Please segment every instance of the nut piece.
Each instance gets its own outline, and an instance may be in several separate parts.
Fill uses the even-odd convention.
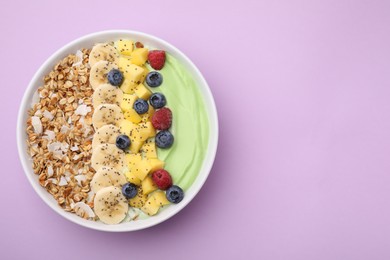
[[[137,41],[135,44],[135,47],[138,48],[144,48],[144,45],[140,42]]]

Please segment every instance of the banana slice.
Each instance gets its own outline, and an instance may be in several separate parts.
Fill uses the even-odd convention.
[[[94,46],[91,51],[89,57],[89,63],[91,67],[100,61],[108,61],[117,64],[119,59],[119,54],[114,46],[111,45],[107,43],[99,43]]]
[[[92,150],[97,146],[101,144],[107,143],[110,144],[115,144],[117,136],[120,135],[120,128],[119,128],[112,124],[108,124],[110,125],[105,125],[99,128],[95,133],[93,137],[92,144]]]
[[[117,224],[121,222],[126,216],[128,211],[128,203],[122,192],[120,188],[112,186],[110,186],[99,190],[96,194],[94,201],[94,209],[95,213],[103,223],[108,224]]]
[[[94,108],[94,112],[92,116],[92,122],[95,129],[98,129],[104,125],[111,124],[118,126],[119,126],[124,117],[120,107],[114,104],[102,104]]]
[[[121,172],[122,172],[122,168],[124,167],[125,155],[124,151],[123,151],[116,147],[116,145],[112,144],[103,144],[96,146],[94,150],[92,151],[91,162],[91,167],[97,171],[102,167],[112,167]]]
[[[99,61],[96,63],[91,67],[89,80],[92,87],[95,90],[99,85],[104,84],[108,84],[107,74],[113,69],[118,69],[117,65],[111,62],[102,60],[103,61]]]
[[[92,98],[93,102],[93,106],[96,107],[101,104],[115,104],[119,106],[122,101],[123,97],[123,91],[118,88],[109,84],[102,84],[97,87],[94,92]]]
[[[125,175],[114,168],[112,167],[107,167],[103,166],[95,173],[91,181],[91,190],[95,192],[96,193],[103,188],[111,186],[113,186],[121,188],[127,181]]]

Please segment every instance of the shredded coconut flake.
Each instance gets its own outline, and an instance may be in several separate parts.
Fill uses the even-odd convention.
[[[32,125],[36,134],[41,134],[43,130],[42,124],[39,117],[35,116],[33,116],[32,118],[31,116]]]
[[[79,186],[82,187],[82,182],[86,180],[86,176],[84,175],[76,175],[75,178]]]
[[[61,128],[60,132],[65,134],[66,133],[71,129],[67,126],[65,125],[64,124]]]
[[[92,130],[90,127],[87,127],[85,128],[84,137],[87,137],[90,133]],[[92,135],[91,138],[92,140]]]
[[[77,50],[76,55],[77,59],[77,63],[76,61],[72,66],[78,66],[82,64],[83,58],[83,52],[82,54],[81,50]]]
[[[52,177],[54,173],[53,168],[52,166],[48,166],[47,169],[47,177],[50,178]]]
[[[75,111],[75,114],[78,115],[85,116],[91,111],[91,107],[88,106],[84,104],[80,104],[82,105],[79,105]]]
[[[64,186],[68,184],[68,183],[65,177],[63,176],[61,176],[60,181],[58,184],[60,186]]]
[[[95,194],[92,190],[89,192],[88,191],[87,202],[88,203],[92,202],[93,199]]]
[[[79,216],[83,217],[84,213],[88,218],[94,218],[95,216],[95,214],[91,208],[86,203],[82,202],[78,202],[74,204],[74,209],[76,214]]]
[[[38,90],[36,90],[33,95],[32,97],[31,104],[31,108],[33,108],[35,104],[39,102],[40,98],[40,96]]]
[[[60,158],[64,158],[62,157],[65,156],[68,151],[69,145],[66,143],[54,142],[50,144],[48,144],[47,148],[49,152],[54,153],[52,154]]]
[[[45,135],[41,138],[46,139],[49,141],[54,140],[55,138],[55,134],[54,132],[50,130],[46,130],[44,133]]]
[[[79,149],[77,144],[69,149],[72,151],[78,151]]]
[[[43,113],[43,116],[48,119],[51,120],[55,117],[51,114],[53,113],[51,113],[47,110],[46,109]]]
[[[39,117],[42,116],[42,111],[38,109],[35,113],[34,115]]]
[[[47,180],[56,185],[58,184],[58,181],[54,178],[51,178],[47,179]]]
[[[69,171],[65,171],[64,174],[65,178],[67,182],[70,182],[71,173]]]

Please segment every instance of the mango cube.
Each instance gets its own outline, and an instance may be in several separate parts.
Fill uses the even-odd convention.
[[[134,92],[138,97],[143,99],[148,100],[152,93],[151,92],[142,82],[141,84],[140,84],[135,88]],[[149,107],[151,107],[150,105]]]
[[[138,187],[137,190],[137,195],[133,198],[129,199],[129,202],[130,206],[138,208],[142,208],[147,200],[147,195],[143,193],[142,187]]]
[[[124,93],[129,94],[133,94],[135,89],[137,86],[138,85],[131,80],[132,79],[124,78],[123,82],[120,87],[120,88]]]
[[[142,122],[146,122],[150,121],[155,111],[155,110],[150,104],[148,111],[144,114],[143,114],[141,118],[142,118]]]
[[[148,122],[139,124],[137,129],[139,133],[140,137],[141,140],[146,141],[148,138],[153,137],[156,135],[156,131],[153,126],[151,122],[149,120]]]
[[[159,206],[153,197],[149,197],[141,209],[143,212],[151,216],[156,214],[158,211],[160,207]]]
[[[132,63],[140,66],[144,64],[145,64],[148,58],[148,49],[146,48],[138,48],[134,50],[131,55],[131,61]]]
[[[161,207],[169,204],[171,203],[167,200],[165,192],[161,191],[162,190],[158,190],[150,194],[149,198],[151,197],[155,200],[156,204],[160,206]]]
[[[143,144],[146,140],[148,138],[146,133],[141,132],[141,128],[139,126],[136,128],[131,132],[130,139],[133,142],[137,142],[141,143],[141,147]]]
[[[133,109],[133,105],[135,101],[137,98],[137,96],[132,94],[125,94],[124,93],[122,102],[120,103],[120,107],[122,110],[124,114],[125,119],[126,119],[132,122],[133,123],[139,123],[142,119],[142,117]]]
[[[153,182],[152,177],[148,176],[142,181],[141,185],[144,193],[144,194],[148,194],[158,189],[157,185]]]
[[[136,125],[130,121],[128,120],[122,120],[119,126],[120,130],[121,133],[129,136],[131,132],[137,125]]]
[[[121,87],[120,87],[123,92],[128,94],[132,94],[138,85],[143,82],[144,78],[145,69],[142,67],[138,66],[134,64],[125,64],[123,60],[124,65],[123,63],[121,66],[125,66],[125,68],[123,72],[124,80],[122,83]]]
[[[124,114],[124,118],[129,121],[136,124],[137,123],[141,122],[142,121],[142,117],[140,117],[138,113],[133,109],[132,109],[128,111],[125,111]]]
[[[130,40],[120,39],[120,40],[116,42],[116,47],[120,54],[125,55],[131,55],[134,45],[133,47],[133,42]]]
[[[126,178],[128,182],[132,183],[138,186],[141,185],[141,180],[136,177],[134,173],[130,171],[126,173],[125,174]]]
[[[121,72],[125,74],[126,71],[131,64],[131,59],[130,57],[120,56],[118,62],[118,67]]]
[[[142,84],[144,82],[146,77],[149,72],[149,69],[145,66],[141,66],[144,70],[143,74],[141,75],[141,79],[140,80]]]
[[[158,190],[152,193],[151,193],[141,209],[143,212],[149,215],[154,215],[159,211],[160,207],[171,204],[170,203],[166,197],[165,192],[161,191],[162,190]]]
[[[156,158],[151,158],[153,159],[148,159],[150,167],[150,172],[153,172],[160,169],[163,169],[165,165],[165,162],[160,160]]]
[[[137,97],[136,95],[128,94],[124,94],[122,100],[121,104],[120,102],[120,107],[122,110],[123,111],[127,111],[133,109],[133,105]]]
[[[125,79],[130,79],[130,82],[132,82],[136,84],[137,85],[141,83],[140,79],[141,79],[144,72],[144,69],[138,65],[132,64],[125,70],[124,75]]]
[[[126,154],[125,157],[125,161],[128,168],[130,169],[134,168],[137,163],[142,160],[142,155],[139,153],[134,153],[132,154]]]
[[[133,153],[138,153],[140,150],[144,142],[139,140],[135,140],[131,139],[131,135],[130,137],[131,143],[130,148],[130,152]]]
[[[141,148],[142,154],[143,152],[144,157],[149,158],[147,159],[157,158],[157,153],[156,146],[154,141],[147,141],[149,142],[145,142]]]
[[[136,177],[138,177],[141,181],[144,180],[150,171],[151,169],[151,167],[148,161],[146,160],[142,160],[137,163],[136,163],[135,167],[131,168],[131,172],[133,172],[134,173]]]

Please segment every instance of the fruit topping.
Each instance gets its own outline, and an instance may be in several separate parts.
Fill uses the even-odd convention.
[[[147,48],[138,48],[134,50],[131,56],[131,63],[141,66],[145,64],[147,60],[148,55],[148,51],[149,52]]]
[[[129,205],[125,197],[121,191],[119,187],[110,186],[102,189],[97,192],[94,199],[94,209],[95,213],[103,223],[110,224],[117,224],[121,222],[125,218],[127,214]]]
[[[172,187],[172,179],[168,171],[167,171],[163,169],[159,169],[159,170],[153,172],[152,175],[153,182],[156,184],[159,189],[164,190],[168,189],[171,185]]]
[[[161,93],[155,93],[150,96],[149,100],[150,106],[151,104],[153,108],[158,109],[164,107],[166,104],[166,100],[165,96]]]
[[[137,194],[137,186],[132,183],[128,182],[122,186],[122,192],[124,196],[128,199],[134,198]]]
[[[146,82],[149,87],[157,87],[161,85],[163,81],[163,77],[162,76],[159,72],[155,71],[151,71],[153,72],[149,72],[146,77]]]
[[[130,56],[133,50],[133,42],[130,40],[124,39],[120,39],[120,40],[116,42],[117,48],[120,54]]]
[[[149,106],[146,100],[140,98],[136,100],[133,105],[133,109],[139,114],[144,114],[149,111]]]
[[[177,203],[181,202],[184,197],[184,193],[182,189],[178,186],[176,185],[172,185],[171,187],[167,189],[166,194],[167,199],[172,203],[178,204]]]
[[[131,143],[130,138],[126,135],[119,135],[116,139],[116,146],[120,149],[125,150],[129,149]]]
[[[123,80],[123,76],[121,72],[117,69],[111,69],[107,75],[108,80],[111,85],[116,86],[120,86]]]
[[[118,69],[117,65],[108,61],[102,60],[97,62],[92,66],[91,64],[91,67],[89,77],[89,82],[92,87],[94,90],[99,86],[102,84],[106,84],[109,83],[107,75],[113,69]]]
[[[156,111],[153,115],[151,121],[154,128],[158,130],[166,130],[170,128],[172,124],[172,113],[170,109],[166,107],[165,107]]]
[[[163,131],[158,132],[155,138],[155,142],[157,146],[158,147],[163,149],[171,147],[174,141],[174,138],[172,134],[167,130],[163,130]]]
[[[157,70],[161,70],[163,67],[165,63],[166,55],[165,56],[165,51],[159,50],[151,50],[148,55],[148,59],[149,63],[153,69]]]

